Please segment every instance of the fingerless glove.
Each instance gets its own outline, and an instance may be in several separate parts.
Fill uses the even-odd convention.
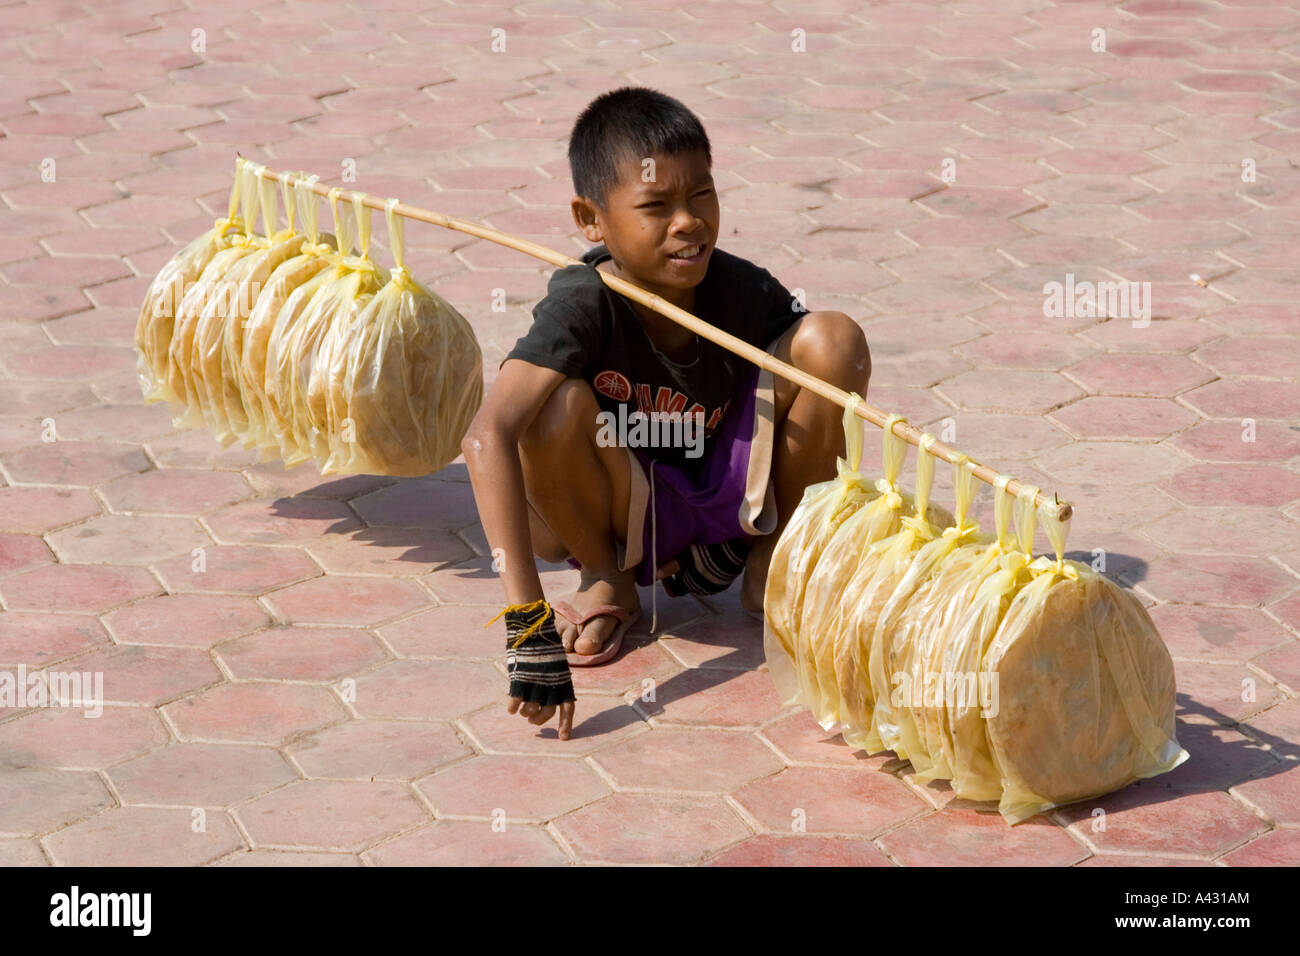
[[[554,706],[576,700],[569,666],[561,639],[555,627],[555,613],[546,601],[509,608],[504,613],[507,629],[507,648],[506,659],[509,678],[509,696],[546,706]]]

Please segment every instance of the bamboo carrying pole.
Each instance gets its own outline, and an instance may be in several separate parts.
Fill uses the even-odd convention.
[[[705,322],[692,314],[625,280],[597,269],[607,286],[687,328],[696,334],[736,354],[750,362],[853,412],[859,417],[883,429],[889,415],[865,401],[854,403],[849,393],[778,359],[758,348]],[[397,202],[392,212],[407,218],[458,231],[514,249],[560,267],[582,264],[579,260],[538,244],[476,223]],[[1072,516],[1072,506],[1040,491],[1037,496],[1038,506],[1065,522]],[[918,447],[925,432],[901,420],[893,426],[893,434]],[[930,453],[947,462],[955,464],[963,454],[936,439],[930,446]],[[381,211],[387,209],[384,201],[370,194],[340,189],[338,196],[350,198],[359,197],[363,205]],[[291,173],[280,173],[250,162],[260,177],[274,179],[292,185],[302,178]],[[992,485],[1000,475],[996,470],[971,459],[973,475]],[[328,197],[332,187],[317,182],[308,184],[314,193]],[[1007,492],[1015,496],[1025,484],[1013,478],[1008,481]]]

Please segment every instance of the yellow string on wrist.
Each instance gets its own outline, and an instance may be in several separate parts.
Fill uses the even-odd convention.
[[[483,626],[486,628],[509,612],[519,612],[528,613],[540,609],[540,613],[536,618],[528,623],[528,627],[518,635],[511,646],[517,648],[529,637],[538,632],[552,612],[550,605],[544,598],[532,602],[508,606]]]

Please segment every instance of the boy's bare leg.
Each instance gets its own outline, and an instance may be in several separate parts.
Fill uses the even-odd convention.
[[[777,376],[775,388],[775,423],[774,457],[771,473],[778,515],[777,527],[771,534],[753,540],[740,592],[741,605],[747,609],[761,612],[768,568],[778,539],[808,485],[831,479],[836,474],[835,459],[844,455],[843,408]],[[839,311],[808,312],[782,336],[775,351],[775,357],[843,389],[865,397],[871,372],[870,354],[864,333],[854,320]]]
[[[601,604],[613,604],[631,611],[640,608],[633,570],[619,571],[615,543],[625,541],[630,490],[630,463],[624,448],[600,446],[597,442],[599,406],[587,383],[571,378],[557,387],[518,443],[530,510],[530,530],[537,555],[553,562],[573,555],[583,566],[578,591],[570,602],[579,613]],[[584,626],[581,639],[576,639],[576,628],[560,616],[555,625],[568,649],[587,655],[598,653],[618,625],[612,617],[598,617]]]

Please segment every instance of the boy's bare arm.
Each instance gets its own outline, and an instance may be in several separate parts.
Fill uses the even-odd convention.
[[[517,360],[507,360],[461,443],[485,535],[497,556],[508,604],[526,604],[544,597],[534,561],[522,467],[519,452],[519,441],[553,391],[565,379],[562,373]]]

